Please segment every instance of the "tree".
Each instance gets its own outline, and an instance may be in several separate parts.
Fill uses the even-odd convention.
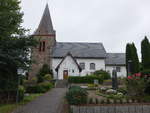
[[[18,0],[0,0],[0,91],[5,90],[16,90],[17,88],[17,84],[18,78],[17,69],[21,67],[22,68],[27,68],[31,61],[29,57],[30,48],[35,45],[36,45],[36,41],[30,36],[26,36],[25,33],[26,35],[27,30],[22,27],[21,24],[23,21],[22,19],[23,13],[21,13],[19,3],[20,5],[20,1]]]
[[[130,58],[132,58],[131,55],[132,57],[131,52],[131,47],[129,42],[126,46],[126,65],[127,75],[128,77],[129,71],[129,64],[128,66],[129,61],[133,60]]]
[[[141,47],[142,61],[142,68],[145,69],[150,69],[150,44],[148,39],[145,35],[145,37],[142,41],[141,43]]]
[[[134,72],[132,74],[138,73],[140,70],[139,58],[138,57],[137,50],[134,43],[132,43],[131,47],[132,45],[132,54],[131,52],[132,56],[132,67],[133,65],[132,70],[133,68],[132,72]]]
[[[127,76],[129,73],[129,68],[130,68],[130,74],[134,74],[139,72],[140,70],[139,60],[138,57],[137,50],[134,44],[135,43],[130,43],[132,44],[128,43],[126,47],[126,62]],[[130,63],[130,67],[129,66],[128,68],[129,64],[128,66],[129,62],[130,60],[131,62]]]

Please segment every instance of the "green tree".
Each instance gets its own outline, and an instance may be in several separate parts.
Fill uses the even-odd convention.
[[[129,61],[133,60],[132,59],[131,50],[131,46],[130,45],[132,44],[128,43],[126,46],[126,65],[127,75],[128,77],[129,71],[129,66],[128,68],[129,64],[128,66]]]
[[[150,44],[148,39],[145,35],[145,37],[142,41],[141,43],[141,47],[142,61],[142,68],[145,69],[150,69]]]
[[[0,91],[5,90],[9,91],[10,90],[16,90],[17,88],[17,84],[18,78],[17,69],[21,67],[22,68],[27,68],[31,61],[29,57],[30,48],[35,45],[36,45],[36,41],[30,36],[25,35],[27,32],[27,30],[22,27],[21,24],[23,22],[22,18],[23,14],[20,10],[21,9],[19,5],[20,5],[20,1],[18,0],[0,0]]]
[[[130,64],[130,74],[138,73],[140,70],[140,66],[139,68],[140,64],[139,66],[139,60],[136,47],[135,47],[134,43],[130,43],[132,44],[128,43],[126,46],[126,61],[127,75],[129,74],[129,66],[128,68],[129,64],[128,66],[129,61],[131,61]]]
[[[132,64],[133,68],[132,66],[133,71],[132,69],[132,74],[137,73],[140,71],[140,67],[139,60],[137,52],[137,50],[134,43],[131,44],[132,51],[131,55],[132,53]]]

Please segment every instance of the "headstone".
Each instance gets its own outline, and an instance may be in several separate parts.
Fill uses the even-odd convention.
[[[114,70],[112,72],[112,87],[114,90],[118,89],[118,85],[117,76],[117,72],[118,71]]]
[[[96,78],[94,81],[95,86],[96,85],[100,84],[99,83],[99,82]]]

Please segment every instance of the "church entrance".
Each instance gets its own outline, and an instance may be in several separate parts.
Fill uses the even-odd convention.
[[[68,79],[68,70],[64,70],[63,73],[63,79]]]

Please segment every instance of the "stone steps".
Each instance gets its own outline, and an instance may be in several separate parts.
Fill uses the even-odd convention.
[[[68,85],[68,81],[66,80],[57,80],[56,83],[55,87],[58,88],[66,88]]]

